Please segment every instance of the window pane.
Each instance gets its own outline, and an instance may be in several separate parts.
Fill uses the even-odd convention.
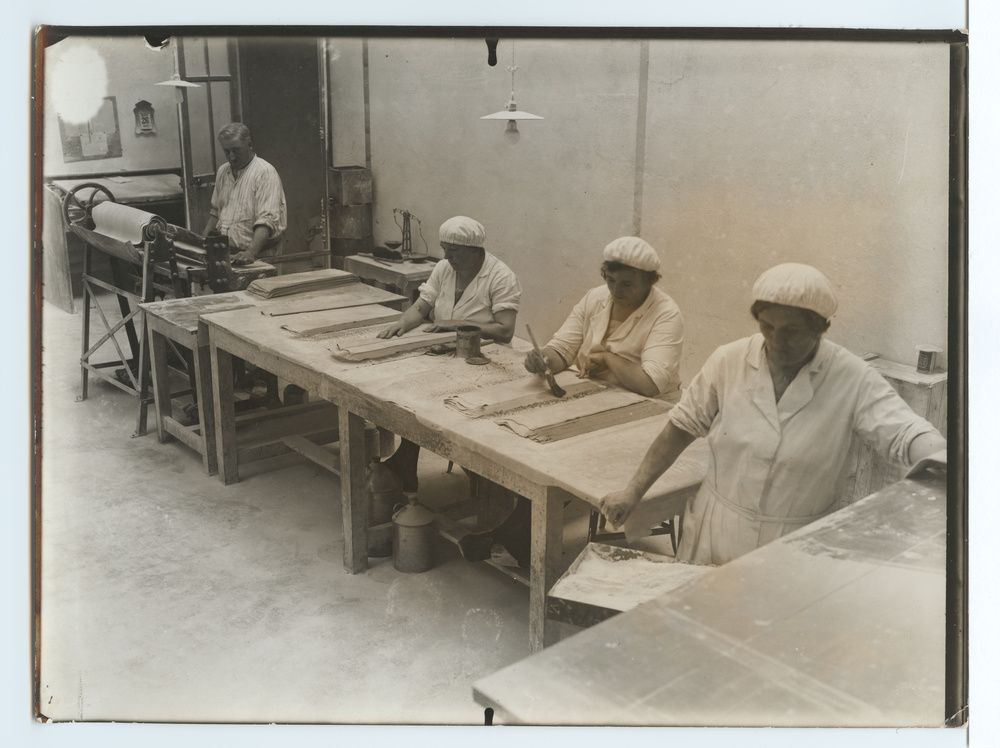
[[[184,56],[185,70],[185,75],[189,77],[194,76],[202,76],[207,75],[205,63],[205,39],[196,37],[182,38],[182,51]]]
[[[216,81],[211,83],[213,119],[212,131],[216,133],[227,124],[233,120],[233,115],[230,96],[231,86],[229,82]],[[220,166],[226,159],[220,148],[216,148],[216,167]]]
[[[207,39],[209,62],[209,68],[211,76],[229,75],[228,39],[221,37],[213,37]]]
[[[210,125],[207,98],[207,89],[204,84],[199,88],[191,88],[185,89],[187,97],[191,140],[192,168],[194,176],[214,173],[215,169],[213,162],[212,149],[214,134]]]

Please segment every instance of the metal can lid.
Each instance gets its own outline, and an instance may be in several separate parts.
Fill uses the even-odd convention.
[[[421,527],[431,524],[434,520],[434,516],[432,512],[418,503],[414,502],[403,507],[396,512],[393,517],[393,522],[398,525],[410,527]]]

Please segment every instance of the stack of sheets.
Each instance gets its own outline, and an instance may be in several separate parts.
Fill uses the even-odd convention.
[[[558,400],[550,391],[545,380],[537,376],[524,376],[515,380],[477,389],[466,393],[451,395],[445,398],[444,404],[473,418],[484,417],[541,404],[553,402]],[[574,371],[567,370],[555,375],[556,382],[566,391],[567,398],[588,394],[605,389],[604,385],[589,379],[580,379]]]
[[[346,271],[331,268],[260,279],[253,281],[246,290],[260,298],[269,299],[318,290],[332,288],[346,284],[358,282],[357,277]]]
[[[555,441],[665,413],[672,407],[663,401],[649,399],[633,393],[617,390],[605,390],[593,394],[526,409],[497,420],[498,424],[519,435],[541,443]]]
[[[382,358],[405,352],[429,348],[437,344],[454,343],[458,334],[454,332],[434,332],[430,333],[416,330],[409,332],[402,336],[385,339],[372,338],[346,341],[335,345],[331,350],[334,357],[341,360],[355,362],[378,358]]]

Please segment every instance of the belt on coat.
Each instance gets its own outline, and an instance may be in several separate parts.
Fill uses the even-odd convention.
[[[717,500],[729,509],[749,520],[756,522],[782,524],[798,524],[805,525],[825,516],[830,512],[826,511],[812,515],[800,516],[780,516],[763,514],[739,505],[725,497],[708,484],[702,484]]]

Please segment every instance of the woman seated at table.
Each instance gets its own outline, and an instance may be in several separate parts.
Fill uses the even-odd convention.
[[[823,338],[838,305],[832,284],[820,271],[808,265],[785,263],[764,272],[754,284],[752,312],[761,332],[718,348],[689,385],[626,487],[601,499],[600,509],[611,523],[621,525],[655,481],[696,437],[707,437],[711,457],[706,478],[687,506],[677,560],[697,564],[723,564],[833,511],[839,496],[852,433],[870,440],[884,457],[909,465],[945,449],[945,440],[928,422],[914,413],[878,372],[844,348]]]
[[[533,351],[525,358],[524,367],[532,373],[543,374],[547,365],[551,373],[558,373],[575,364],[580,375],[606,381],[643,395],[675,402],[679,396],[679,365],[683,344],[683,318],[675,302],[655,285],[660,279],[660,259],[653,247],[641,238],[628,236],[615,239],[604,248],[600,272],[605,284],[588,291],[553,337],[541,350],[544,361]],[[459,541],[463,556],[469,560],[484,560],[490,557],[493,544],[501,544],[520,565],[526,565],[530,557],[530,502],[519,496],[512,513],[496,529],[467,535]]]
[[[505,344],[512,340],[522,289],[515,275],[506,264],[485,250],[486,229],[476,220],[464,216],[456,216],[445,221],[439,228],[439,238],[445,261],[437,263],[428,279],[419,289],[420,298],[402,314],[399,320],[380,332],[378,338],[388,338],[404,334],[422,324],[429,323],[424,331],[435,332],[453,331],[459,326],[474,325],[479,327],[483,336]],[[418,491],[417,466],[420,446],[404,439],[397,450],[384,464],[399,477],[404,492],[412,493]]]
[[[620,237],[604,247],[600,273],[606,284],[592,289],[577,303],[564,323],[542,350],[545,362],[532,350],[525,359],[525,368],[532,373],[543,374],[547,365],[553,375],[575,364],[580,375],[610,382],[642,395],[659,398],[674,402],[679,398],[679,365],[683,343],[683,318],[675,302],[655,285],[660,279],[660,260],[655,250],[640,237]]]

